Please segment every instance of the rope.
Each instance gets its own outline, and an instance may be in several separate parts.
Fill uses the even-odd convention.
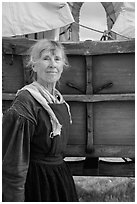
[[[73,22],[76,24],[82,27],[96,32],[104,34],[102,35],[105,36],[106,34],[106,37],[111,37],[109,38],[113,39],[112,36],[108,35],[109,32],[110,33],[111,32],[116,34],[117,35],[118,35],[127,39],[132,39],[134,38],[130,38],[126,36],[125,36],[113,31],[112,30],[108,31],[108,33],[107,33],[106,29],[104,32],[96,29],[94,29],[90,27],[80,24],[76,22]]]
[[[59,34],[59,35],[63,35],[64,34],[70,29],[71,29],[71,25],[67,27],[64,31]]]
[[[94,29],[90,27],[85,26],[76,22],[73,22],[76,24],[80,26],[93,31],[98,32],[103,34],[105,32],[95,29]]]
[[[129,37],[122,35],[116,32],[111,30],[111,32],[122,37],[129,39],[133,39],[134,38],[129,38]]]

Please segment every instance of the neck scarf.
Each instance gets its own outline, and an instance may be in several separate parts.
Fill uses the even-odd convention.
[[[18,91],[16,95],[18,95],[20,91],[24,90],[28,90],[33,97],[39,102],[48,113],[50,117],[50,119],[52,126],[52,132],[50,134],[50,138],[54,138],[53,137],[61,134],[61,130],[62,126],[59,122],[56,116],[51,108],[48,103],[54,103],[58,104],[65,103],[68,109],[68,111],[70,118],[70,123],[72,123],[70,111],[70,107],[69,106],[65,101],[63,98],[63,97],[60,92],[56,89],[54,90],[55,94],[55,96],[54,96],[47,91],[44,87],[37,82],[36,81],[32,83],[23,87],[22,89],[18,90]]]

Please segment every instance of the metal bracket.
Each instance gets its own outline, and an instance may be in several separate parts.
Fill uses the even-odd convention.
[[[67,82],[66,85],[77,90],[83,94],[84,94],[84,90],[75,84],[71,82]]]
[[[104,89],[110,88],[114,85],[113,84],[110,80],[110,82],[108,82],[100,87],[94,90],[94,94],[95,94],[103,90]]]
[[[10,44],[10,46],[12,51],[11,62],[10,60],[9,65],[13,65],[14,61],[14,57],[16,46],[15,44]]]

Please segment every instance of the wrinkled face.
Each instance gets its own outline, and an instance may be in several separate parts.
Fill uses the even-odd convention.
[[[63,69],[64,63],[63,59],[62,52],[59,48],[48,51],[44,50],[43,49],[40,53],[40,59],[35,63],[34,70],[35,71],[37,72],[37,81],[42,81],[46,83],[55,83],[60,79]]]

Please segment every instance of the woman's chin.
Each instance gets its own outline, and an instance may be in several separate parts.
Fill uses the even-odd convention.
[[[45,82],[50,83],[56,83],[59,79],[59,77],[57,77],[53,75],[53,76],[48,77],[45,81]]]

